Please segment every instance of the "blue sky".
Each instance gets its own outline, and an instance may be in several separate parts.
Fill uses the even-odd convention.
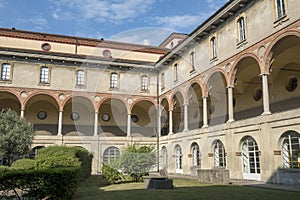
[[[194,29],[224,4],[228,0],[0,0],[0,27],[10,28],[15,27],[16,29],[50,33],[93,38],[101,38],[126,42],[154,45],[158,45],[161,42],[172,32],[190,33]]]

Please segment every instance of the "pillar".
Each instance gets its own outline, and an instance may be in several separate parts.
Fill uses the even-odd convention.
[[[173,111],[171,110],[169,110],[169,134],[173,134],[173,113],[172,115]]]
[[[24,110],[21,110],[20,117],[23,118],[24,118]]]
[[[62,135],[62,124],[63,112],[61,109],[59,112],[58,128],[58,135]]]
[[[188,104],[184,104],[183,107],[184,105],[184,131],[188,131],[189,130],[188,125]]]
[[[227,122],[232,122],[234,121],[234,117],[233,104],[233,89],[232,87],[228,87],[228,116],[229,118]]]
[[[202,128],[208,127],[208,120],[207,105],[207,97],[203,97],[203,124]]]
[[[127,121],[127,135],[128,137],[131,136],[131,114],[128,114]]]
[[[98,134],[98,112],[95,112],[94,128],[94,136],[97,136]]]
[[[263,114],[261,115],[266,115],[271,114],[270,109],[269,95],[268,82],[268,75],[266,74],[262,74],[262,79],[263,95]]]

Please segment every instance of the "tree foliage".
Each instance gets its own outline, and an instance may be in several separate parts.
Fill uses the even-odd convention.
[[[139,146],[135,144],[128,146],[123,152],[117,161],[119,165],[119,169],[121,169],[123,173],[128,174],[130,175],[133,180],[133,181],[137,182],[142,180],[142,176],[144,176],[148,174],[151,168],[155,165],[157,160],[154,146]]]
[[[34,132],[33,125],[30,123],[25,121],[25,119],[19,117],[16,112],[10,109],[5,109],[0,112],[0,157],[7,157],[9,166],[12,163],[13,159],[24,155],[28,153],[30,149],[30,146],[34,137]]]

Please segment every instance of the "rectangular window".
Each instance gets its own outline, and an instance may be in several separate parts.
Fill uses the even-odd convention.
[[[118,74],[114,72],[112,74],[111,72],[110,79],[110,88],[118,88]]]
[[[174,81],[177,81],[178,79],[178,64],[175,64],[174,67]]]
[[[49,71],[48,67],[44,67],[46,66],[40,68],[40,83],[49,83]]]
[[[217,57],[216,42],[216,37],[212,37],[210,41],[211,45],[211,53],[212,59],[216,58]]]
[[[244,17],[240,17],[237,22],[238,23],[239,35],[239,42],[245,41],[246,40],[245,27],[245,21]]]
[[[161,75],[161,89],[164,89],[165,87],[165,75],[163,72]]]
[[[147,75],[143,75],[142,77],[141,86],[141,90],[146,91],[148,90],[148,76]]]
[[[277,17],[278,19],[282,18],[286,16],[285,1],[286,0],[274,0],[276,1],[276,5]]]
[[[85,72],[82,70],[77,70],[76,83],[77,86],[81,86],[85,85]]]
[[[1,69],[1,80],[10,80],[11,76],[11,65],[7,63],[3,63]]]
[[[190,59],[191,71],[192,73],[195,69],[195,53],[193,52],[190,53]]]

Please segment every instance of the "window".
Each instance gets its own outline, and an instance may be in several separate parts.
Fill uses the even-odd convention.
[[[174,67],[174,81],[177,81],[178,79],[178,64],[175,64]]]
[[[43,67],[40,68],[40,83],[49,83],[49,71],[48,67],[43,66]]]
[[[239,42],[245,41],[246,40],[245,27],[245,19],[244,17],[240,17],[237,21],[238,25],[239,37]]]
[[[285,0],[275,0],[276,2],[276,6],[277,18],[279,19],[285,17],[286,15]]]
[[[214,166],[217,167],[226,167],[226,157],[225,150],[224,146],[221,141],[218,140],[215,144],[214,147]]]
[[[192,73],[195,69],[195,53],[193,52],[190,53],[190,59],[191,71]]]
[[[212,59],[216,58],[217,57],[216,42],[216,38],[214,35],[210,40],[211,49],[211,53]]]
[[[288,131],[283,137],[282,153],[283,155],[283,167],[287,169],[292,168],[300,168],[300,134],[296,132],[292,131]]]
[[[103,162],[107,164],[112,164],[120,155],[120,150],[116,147],[111,147],[107,148],[104,152],[103,157]]]
[[[11,78],[11,65],[7,63],[3,63],[1,69],[1,80],[10,80]]]
[[[164,89],[165,87],[165,75],[163,72],[161,75],[161,89]]]
[[[110,79],[110,88],[118,88],[118,74],[114,72],[112,74],[111,72]]]
[[[192,146],[192,165],[195,166],[199,166],[200,164],[200,154],[199,145],[197,143],[193,143]]]
[[[292,92],[296,90],[298,86],[298,82],[297,77],[290,77],[286,86],[286,89],[290,92]]]
[[[180,146],[178,145],[176,145],[175,148],[175,161],[176,173],[182,173],[182,151]]]
[[[76,77],[76,84],[77,86],[81,86],[85,85],[85,72],[82,70],[77,70]]]
[[[148,91],[148,76],[147,75],[143,75],[142,77],[141,84],[141,90],[144,91]]]
[[[258,147],[256,141],[251,138],[252,137],[246,137],[248,138],[244,139],[242,146],[243,164],[243,169],[245,174],[258,174],[260,173],[260,169],[259,152]]]
[[[167,168],[168,162],[167,163],[168,158],[167,153],[167,148],[166,147],[162,147],[162,166],[163,168]]]

